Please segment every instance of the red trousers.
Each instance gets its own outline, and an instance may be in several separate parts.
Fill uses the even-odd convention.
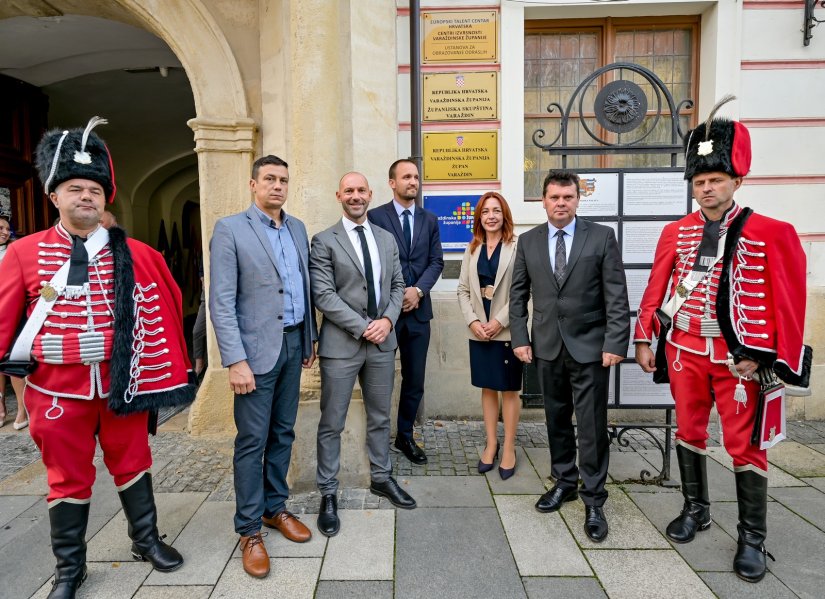
[[[714,400],[721,420],[724,446],[733,460],[734,467],[753,466],[767,472],[767,452],[750,443],[759,391],[759,384],[753,381],[742,381],[748,396],[746,406],[734,400],[734,392],[739,379],[732,375],[726,364],[714,364],[707,357],[679,350],[668,342],[666,349],[671,391],[674,398],[677,423],[676,440],[704,453],[706,446],[709,416]]]
[[[55,407],[53,398],[27,386],[23,399],[29,414],[29,429],[32,437],[41,452],[43,462],[46,467],[49,487],[48,502],[69,498],[82,501],[90,499],[96,474],[94,459],[97,436],[103,453],[103,459],[118,488],[151,468],[152,460],[148,440],[148,413],[141,413],[119,417],[108,408],[107,400],[99,397],[89,400],[58,398]]]

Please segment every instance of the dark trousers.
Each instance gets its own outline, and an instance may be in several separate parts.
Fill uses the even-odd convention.
[[[608,471],[610,442],[607,427],[607,406],[609,375],[609,368],[605,368],[598,362],[584,364],[576,362],[563,345],[557,358],[549,361],[540,359],[536,360],[540,388],[544,399],[548,438],[551,457],[551,474],[561,488],[575,488],[580,477],[583,483],[579,494],[586,505],[601,506],[606,501],[607,493],[604,488]],[[576,437],[572,420],[575,411],[578,432],[578,468],[576,461],[577,454]]]
[[[235,395],[234,416],[237,429],[233,459],[236,500],[235,529],[239,535],[248,536],[260,530],[262,515],[271,516],[283,510],[289,493],[286,477],[290,461],[299,397],[302,366],[302,333],[300,329],[283,334],[282,347],[275,367],[268,373],[255,376],[256,389],[247,395]]]
[[[397,421],[397,435],[411,439],[415,420],[424,392],[426,363],[430,337],[430,322],[419,322],[413,315],[402,315],[397,321],[395,329],[400,357],[402,378]]]

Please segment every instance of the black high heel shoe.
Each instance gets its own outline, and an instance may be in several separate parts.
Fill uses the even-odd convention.
[[[514,461],[513,467],[505,469],[499,466],[499,472],[501,480],[506,480],[510,478],[515,474],[517,463],[517,461]]]
[[[492,470],[494,467],[495,462],[498,458],[499,449],[500,447],[498,441],[496,443],[496,449],[493,462],[491,463],[484,463],[480,458],[478,464],[478,470],[479,474],[483,474]]]

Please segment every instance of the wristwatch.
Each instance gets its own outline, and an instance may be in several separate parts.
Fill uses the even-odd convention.
[[[415,289],[417,292],[419,298],[423,298],[424,297],[424,293],[419,287],[415,287]]]

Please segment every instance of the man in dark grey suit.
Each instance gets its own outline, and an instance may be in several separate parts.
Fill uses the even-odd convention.
[[[326,536],[336,535],[340,528],[337,510],[338,473],[340,464],[340,441],[356,377],[360,381],[367,420],[366,444],[371,466],[371,493],[386,497],[397,507],[412,509],[417,504],[391,477],[392,468],[389,453],[391,399],[397,343],[394,327],[401,311],[405,284],[400,265],[398,249],[393,236],[379,227],[371,226],[367,218],[367,208],[373,195],[363,174],[352,172],[342,176],[336,196],[344,211],[342,220],[313,237],[310,264],[313,300],[323,317],[318,346],[321,376],[321,415],[318,427],[317,448],[317,483],[322,496],[318,522],[319,531]]]
[[[287,197],[289,177],[286,161],[271,155],[258,159],[253,166],[250,187],[254,197],[253,204],[244,212],[219,220],[216,224],[210,246],[210,279],[209,306],[223,365],[229,369],[229,382],[234,395],[234,414],[237,431],[233,464],[236,499],[235,528],[240,537],[244,570],[254,577],[265,577],[269,571],[269,560],[260,531],[262,525],[277,529],[288,539],[297,542],[308,541],[312,533],[284,507],[289,494],[286,476],[290,461],[299,398],[302,367],[310,368],[315,360],[314,344],[317,334],[309,284],[309,243],[304,223],[282,210]]]
[[[549,221],[520,236],[514,269],[510,303],[511,332],[515,356],[527,364],[535,359],[540,386],[544,399],[554,487],[539,499],[535,508],[541,512],[557,511],[564,502],[581,497],[586,506],[585,531],[590,539],[601,543],[609,531],[602,507],[608,497],[604,487],[608,472],[609,442],[607,427],[607,403],[610,367],[619,363],[626,354],[629,340],[629,310],[625,275],[615,234],[611,228],[575,217],[579,201],[579,177],[570,171],[551,171],[545,179],[543,202]],[[532,332],[528,335],[528,303],[532,293],[533,304]],[[578,468],[576,462],[576,438],[572,422],[574,411],[578,429]],[[584,482],[580,493],[578,489],[579,476]]]

